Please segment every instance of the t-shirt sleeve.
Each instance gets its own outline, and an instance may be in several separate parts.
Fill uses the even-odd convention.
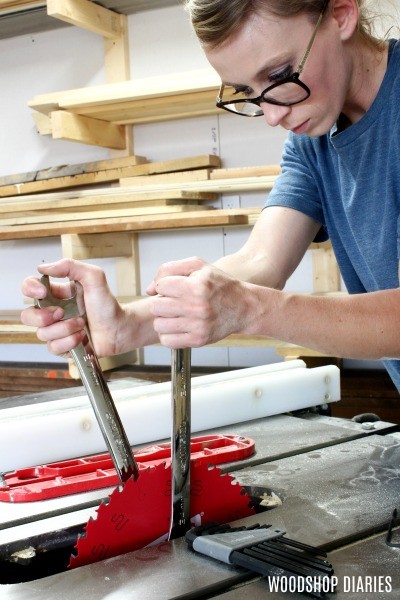
[[[299,144],[293,134],[289,134],[284,147],[281,164],[282,169],[282,173],[277,179],[264,207],[277,206],[288,207],[299,211],[307,215],[324,226],[324,219],[321,196],[321,190],[319,190],[317,180],[313,175],[309,160],[305,154],[305,150]]]

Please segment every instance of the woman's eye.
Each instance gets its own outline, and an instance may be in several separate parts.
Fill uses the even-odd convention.
[[[291,65],[288,65],[288,66],[281,70],[270,75],[269,76],[269,80],[274,82],[279,80],[284,79],[292,75],[293,70]]]
[[[242,88],[235,88],[233,92],[233,95],[237,95],[246,97],[250,97],[253,95],[254,97],[254,92],[249,88],[244,87]]]

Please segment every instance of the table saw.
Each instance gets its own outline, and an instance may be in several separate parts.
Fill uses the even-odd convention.
[[[253,441],[255,452],[219,465],[219,469],[233,477],[254,502],[254,514],[231,522],[233,526],[271,525],[284,531],[292,539],[326,551],[338,581],[335,594],[326,593],[326,598],[398,598],[400,591],[400,535],[392,512],[400,506],[400,436],[397,425],[376,420],[358,422],[329,417],[329,402],[340,400],[332,371],[307,369],[295,363],[280,373],[278,367],[255,381],[238,378],[233,385],[241,388],[242,404],[257,404],[238,417],[234,404],[207,427],[202,413],[198,411],[196,392],[224,402],[222,384],[211,378],[193,385],[193,431],[197,437],[226,436]],[[113,491],[113,486],[32,502],[0,501],[0,599],[5,600],[74,600],[79,595],[95,599],[181,600],[215,598],[234,600],[249,594],[254,598],[304,598],[303,594],[281,588],[273,590],[267,578],[244,568],[228,565],[190,549],[184,537],[170,541],[163,540],[146,547],[74,569],[66,568],[66,558],[83,526],[95,512],[97,505]],[[7,423],[7,430],[0,431],[0,470],[7,475],[11,470],[98,452],[102,450],[85,413],[78,412],[85,391],[78,388],[63,393],[59,391],[3,400],[0,404],[0,423]],[[152,389],[159,390],[158,400],[168,392],[164,384],[145,385],[137,380],[119,380],[109,384],[114,396],[148,397]],[[121,400],[119,408],[131,442],[133,437],[139,441],[134,447],[138,452],[150,442],[166,443],[167,436],[161,426],[149,440],[129,428],[128,409]],[[74,413],[84,438],[89,431],[88,440],[73,436]],[[288,382],[297,369],[301,369],[301,379],[290,390]],[[50,445],[39,444],[41,422],[43,435],[51,439]],[[46,415],[53,415],[53,425],[46,424]],[[392,520],[391,538],[388,546],[387,531]],[[291,408],[285,401],[291,394],[294,400]],[[304,390],[309,401],[298,400]],[[254,371],[251,376],[259,378],[262,372]],[[73,439],[74,443],[65,448],[66,442]],[[260,399],[267,400],[262,408]],[[137,429],[143,434],[143,424]]]

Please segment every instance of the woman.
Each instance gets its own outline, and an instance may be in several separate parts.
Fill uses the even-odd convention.
[[[397,224],[400,198],[399,147],[400,43],[375,39],[368,30],[361,0],[191,0],[186,3],[195,31],[212,66],[223,79],[217,105],[240,116],[263,116],[270,126],[280,125],[289,131],[282,159],[282,172],[244,248],[210,266],[195,258],[162,265],[148,291],[151,297],[122,309],[111,295],[100,270],[70,260],[39,268],[40,272],[79,279],[83,285],[94,342],[100,355],[119,352],[157,340],[170,347],[201,346],[234,333],[266,335],[312,348],[336,356],[373,359],[400,358],[400,292],[398,288]],[[311,241],[330,237],[350,296],[337,298],[314,297],[282,292],[285,282],[299,263]],[[68,352],[81,338],[81,320],[59,321],[59,311],[24,310],[21,321],[38,327],[38,338],[49,342],[49,349],[58,354]],[[33,298],[44,294],[44,289],[33,277],[24,282],[23,292]],[[385,366],[400,390],[400,362],[388,359]]]

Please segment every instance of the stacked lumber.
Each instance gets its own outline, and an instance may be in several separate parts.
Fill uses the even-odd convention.
[[[125,257],[137,267],[138,256],[131,245],[129,234],[144,231],[248,225],[260,209],[215,209],[210,203],[216,201],[221,193],[254,190],[269,191],[281,169],[276,166],[251,167],[236,169],[222,169],[219,157],[206,155],[181,159],[149,163],[140,157],[134,157],[54,168],[0,178],[0,240],[25,239],[61,236],[64,255],[76,258],[101,257],[106,245],[106,256]],[[6,315],[0,315],[0,343],[40,343],[35,334],[35,328],[22,326],[16,313]],[[118,240],[125,241],[128,247],[118,248]],[[135,277],[124,275],[124,281]],[[128,290],[128,297],[132,296],[132,290]]]
[[[15,362],[2,362],[0,365],[0,407],[3,399],[20,396],[32,393],[33,394],[61,389],[63,394],[68,395],[66,388],[73,388],[76,394],[76,387],[82,385],[74,379],[72,379],[66,366],[58,363],[37,364],[33,363]]]
[[[24,34],[30,34],[34,32],[49,29],[48,19],[46,10],[47,0],[0,0],[0,39],[9,38]]]
[[[122,178],[133,176],[145,176],[160,173],[170,173],[188,170],[220,166],[220,158],[212,156],[205,156],[150,163],[143,157],[137,156],[126,157],[73,165],[55,167],[16,175],[5,176],[0,178],[0,197],[12,196],[36,193],[57,189],[93,185],[106,182],[110,184],[117,182]]]
[[[5,240],[38,237],[48,237],[66,234],[85,234],[123,231],[132,232],[171,229],[249,224],[260,209],[216,209],[210,204],[216,201],[220,193],[256,190],[269,191],[281,169],[277,166],[251,167],[236,169],[222,169],[219,157],[212,155],[200,156],[149,163],[142,157],[128,157],[54,168],[0,178],[0,239]]]
[[[0,179],[0,240],[25,239],[61,236],[64,255],[79,259],[112,256],[138,263],[138,254],[131,242],[132,233],[151,231],[250,225],[257,217],[261,208],[215,209],[210,203],[218,199],[219,194],[270,190],[280,172],[280,168],[276,165],[227,169],[221,168],[219,157],[207,155],[160,162],[146,163],[143,158],[119,159],[53,169]],[[313,244],[314,293],[336,294],[340,288],[339,271],[330,244]],[[235,335],[218,342],[222,346],[274,347],[277,353],[286,357],[308,356],[323,358],[318,352],[262,336]],[[0,319],[0,342],[5,343],[39,343],[33,329],[22,326],[14,319]],[[127,242],[127,248],[118,247],[118,240]],[[139,292],[133,290],[124,293],[130,298]],[[124,281],[135,279],[134,272],[129,277],[123,276]]]
[[[10,13],[16,11],[26,10],[32,8],[42,7],[46,5],[46,2],[43,0],[0,0],[0,14],[5,13],[5,14]]]

